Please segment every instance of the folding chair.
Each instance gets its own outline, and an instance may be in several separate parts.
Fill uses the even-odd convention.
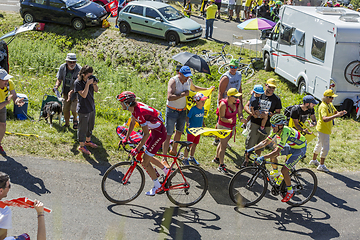
[[[234,45],[240,47],[240,56],[241,56],[245,43],[243,41],[243,36],[240,36],[233,34],[232,43],[231,45],[233,46]]]
[[[46,104],[47,103],[52,101],[56,101],[56,102],[60,103],[61,107],[62,106],[62,102],[58,100],[59,99],[55,96],[44,94],[42,103],[40,111],[39,119],[40,121],[41,115],[42,117],[44,107]],[[59,119],[59,124],[61,127],[62,115],[63,114],[60,114]]]

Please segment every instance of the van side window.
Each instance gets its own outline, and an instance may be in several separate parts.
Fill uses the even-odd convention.
[[[290,45],[291,41],[292,34],[293,30],[293,28],[284,24],[281,24],[280,27],[280,39],[279,43],[281,44],[285,44]]]
[[[295,44],[302,47],[304,46],[304,38],[305,32],[302,31],[298,29],[295,29],[293,32],[291,40],[291,44]]]
[[[279,36],[279,31],[280,25],[278,22],[273,29],[271,40],[277,41]]]
[[[326,41],[320,39],[315,37],[313,37],[311,53],[312,56],[322,61],[324,61],[326,49]]]

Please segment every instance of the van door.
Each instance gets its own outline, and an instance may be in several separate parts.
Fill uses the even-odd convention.
[[[278,49],[279,27],[279,23],[280,25],[279,21],[274,27],[272,32],[270,38],[271,41],[269,41],[270,49],[270,60],[271,66],[275,68],[277,67],[278,53]]]

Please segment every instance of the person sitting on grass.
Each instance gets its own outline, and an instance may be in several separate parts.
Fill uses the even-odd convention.
[[[192,7],[191,0],[187,0],[183,10],[184,12],[184,14],[185,16],[190,18],[192,13]]]
[[[187,141],[193,142],[193,143],[190,147],[190,156],[188,159],[188,151],[189,150],[185,149],[184,154],[184,160],[181,162],[185,165],[190,165],[190,163],[194,164],[195,165],[199,165],[199,164],[194,157],[195,151],[200,139],[200,135],[196,136],[192,135],[189,131],[188,128],[195,128],[202,127],[203,125],[204,111],[204,107],[205,101],[208,97],[204,96],[203,94],[198,92],[193,98],[196,102],[196,106],[195,104],[190,110],[186,118],[187,134]]]
[[[250,99],[250,110],[253,116],[257,118],[261,118],[261,116],[263,116],[262,120],[261,121],[261,125],[258,130],[258,132],[264,135],[267,135],[267,133],[265,129],[265,125],[268,119],[268,115],[264,114],[262,115],[263,110],[262,112],[260,109],[260,96],[265,93],[264,92],[262,85],[258,84],[260,85],[255,85],[253,90],[253,94]],[[250,121],[251,117],[251,115],[249,115],[247,121]]]

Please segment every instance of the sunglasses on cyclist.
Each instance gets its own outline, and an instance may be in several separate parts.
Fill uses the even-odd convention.
[[[274,129],[277,125],[271,124],[271,125]]]
[[[231,69],[237,69],[239,67],[235,66],[230,66]]]

